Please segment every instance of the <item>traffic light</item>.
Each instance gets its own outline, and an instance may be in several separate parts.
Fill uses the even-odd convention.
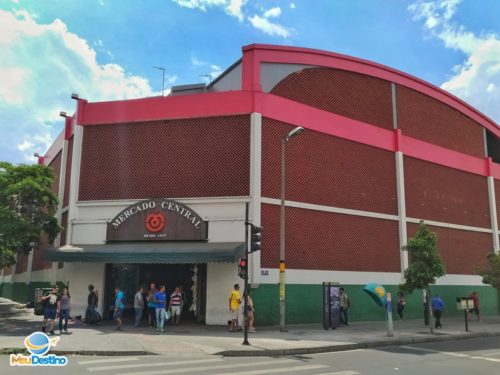
[[[243,279],[247,279],[248,277],[248,260],[245,258],[243,258],[239,260],[239,266],[238,273],[239,277]]]
[[[256,251],[260,251],[262,248],[261,242],[262,240],[262,231],[263,231],[262,227],[259,227],[252,224],[250,224],[251,228],[250,244],[250,248],[249,252],[251,253]]]

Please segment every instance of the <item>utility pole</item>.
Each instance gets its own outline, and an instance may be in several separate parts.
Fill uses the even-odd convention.
[[[157,69],[162,71],[162,96],[164,96],[165,80],[165,68],[161,67],[154,66],[154,67],[152,68]]]

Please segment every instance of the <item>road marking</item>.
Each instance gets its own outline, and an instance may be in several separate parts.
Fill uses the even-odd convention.
[[[205,366],[199,367],[187,367],[178,369],[174,369],[157,371],[144,371],[132,373],[126,373],[126,375],[154,375],[173,374],[193,372],[199,371],[201,372],[205,372],[208,370],[214,370],[225,369],[238,368],[252,366],[263,366],[268,365],[281,364],[293,362],[297,362],[296,360],[288,359],[284,359],[282,360],[268,360],[259,362],[255,362],[243,363],[239,362],[231,364],[214,366],[209,367]],[[145,368],[148,364],[144,364]],[[237,373],[240,374],[240,372]]]
[[[347,371],[342,371],[332,372],[316,374],[314,375],[358,375],[362,374],[356,371],[346,370]]]
[[[402,348],[426,352],[440,354],[455,357],[473,359],[477,359],[484,360],[492,362],[500,362],[500,359],[490,358],[479,356],[474,356],[461,353],[447,352],[430,349],[417,347],[407,346],[401,346]]]
[[[120,358],[110,358],[97,360],[83,361],[77,363],[81,365],[82,365],[98,363],[108,363],[115,362],[130,361],[134,361],[138,360],[138,358],[132,357],[122,357]]]
[[[492,356],[499,355],[500,353],[500,352],[494,352],[492,353],[488,353],[482,355],[484,356]]]
[[[149,363],[145,363],[130,365],[105,366],[99,367],[91,367],[86,370],[91,372],[100,371],[116,370],[123,369],[135,368],[156,367],[177,365],[202,363],[219,362],[223,360],[219,358],[214,359],[208,359],[185,361],[167,362]]]
[[[311,370],[329,367],[324,365],[306,365],[304,366],[300,366],[291,368],[289,367],[285,368],[271,369],[257,370],[242,372],[240,371],[232,373],[221,373],[216,375],[251,375],[270,374],[274,374],[286,372],[290,372],[306,370]]]

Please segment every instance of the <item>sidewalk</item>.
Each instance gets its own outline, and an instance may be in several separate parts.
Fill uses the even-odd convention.
[[[113,322],[104,322],[96,327],[89,328],[79,325],[69,327],[71,334],[62,334],[56,349],[51,353],[68,354],[107,355],[125,355],[158,354],[174,357],[200,357],[217,354],[227,356],[263,356],[305,354],[336,351],[392,345],[401,345],[432,341],[445,341],[477,337],[500,336],[500,317],[487,317],[480,322],[472,321],[469,325],[470,332],[466,333],[463,318],[443,318],[443,327],[432,336],[422,320],[394,321],[394,337],[387,337],[385,322],[355,322],[348,326],[326,331],[319,325],[294,325],[289,327],[289,333],[280,333],[278,327],[257,327],[257,332],[249,335],[250,346],[242,345],[243,333],[229,333],[227,327],[187,324],[176,327],[166,325],[166,332],[161,335],[149,327],[134,328],[129,321],[125,323],[123,332],[115,332]],[[35,330],[39,330],[42,317],[33,315],[33,309],[15,309],[16,303],[0,297],[0,350],[10,348],[24,348],[23,339]]]

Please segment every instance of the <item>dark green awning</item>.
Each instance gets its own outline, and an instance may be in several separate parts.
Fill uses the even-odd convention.
[[[172,264],[191,263],[236,262],[244,253],[244,242],[218,243],[194,242],[157,242],[155,243],[111,243],[99,245],[66,245],[57,249],[51,248],[45,255],[45,260],[49,261],[68,262],[91,262],[114,263],[168,263]]]

